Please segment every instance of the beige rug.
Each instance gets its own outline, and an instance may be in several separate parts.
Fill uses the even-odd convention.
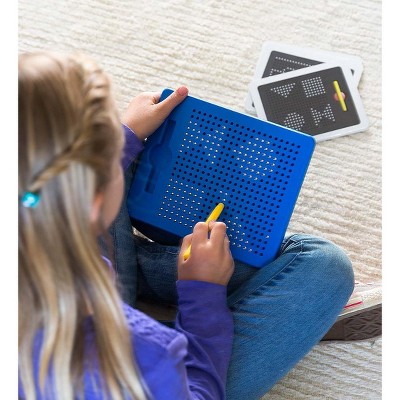
[[[288,230],[306,232],[326,237],[344,248],[353,262],[357,279],[365,281],[381,280],[381,2],[377,0],[354,1],[350,0],[301,1],[297,0],[238,0],[230,1],[204,0],[137,1],[111,0],[62,1],[58,0],[19,0],[19,51],[43,49],[66,51],[77,50],[90,54],[113,76],[118,102],[122,111],[133,96],[142,91],[151,91],[186,84],[193,95],[244,112],[244,101],[263,41],[271,40],[357,55],[364,61],[364,70],[359,88],[370,122],[368,131],[319,143],[316,150]],[[317,345],[307,357],[267,394],[263,399],[381,399],[381,339],[367,342]]]

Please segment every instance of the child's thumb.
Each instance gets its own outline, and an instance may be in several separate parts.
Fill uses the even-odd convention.
[[[193,234],[191,233],[183,238],[181,245],[179,256],[179,259],[183,260],[184,255],[190,245],[192,240]]]
[[[159,111],[162,115],[163,118],[165,118],[172,112],[174,108],[178,105],[187,97],[188,93],[188,88],[184,86],[181,86],[162,101],[161,102],[157,104]]]

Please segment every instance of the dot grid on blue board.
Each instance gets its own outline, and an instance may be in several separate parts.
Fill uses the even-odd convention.
[[[151,229],[160,230],[165,235],[171,234],[180,237],[190,234],[196,222],[204,221],[218,202],[226,204],[219,220],[226,223],[232,255],[236,259],[256,267],[262,267],[276,257],[292,213],[315,146],[315,140],[310,136],[218,106],[190,96],[175,109],[161,127],[146,141],[144,150],[139,158],[133,182],[128,197],[128,209],[133,222],[147,228],[145,234],[151,238]],[[165,89],[161,99],[170,94],[171,90]]]

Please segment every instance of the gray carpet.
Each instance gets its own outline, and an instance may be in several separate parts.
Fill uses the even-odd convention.
[[[151,91],[186,84],[193,95],[244,112],[244,101],[263,41],[271,40],[357,55],[365,62],[359,89],[370,123],[369,129],[364,132],[318,143],[289,227],[289,232],[305,232],[326,237],[343,247],[352,260],[357,279],[364,281],[381,280],[381,2],[377,0],[356,1],[352,0],[321,1],[278,0],[206,1],[184,0],[156,1],[93,0],[81,1],[19,0],[19,51],[43,49],[66,51],[77,50],[87,53],[96,59],[113,78],[119,105],[122,111],[133,96],[142,91]],[[280,382],[263,399],[381,399],[381,339],[366,342],[318,345]]]

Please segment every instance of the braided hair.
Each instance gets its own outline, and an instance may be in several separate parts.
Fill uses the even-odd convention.
[[[29,192],[41,200],[34,209],[21,202],[19,208],[19,371],[26,399],[35,399],[39,392],[49,398],[72,399],[83,395],[83,373],[88,371],[96,378],[96,364],[100,370],[102,389],[112,399],[125,399],[127,394],[136,399],[146,399],[144,386],[135,362],[128,330],[120,305],[120,300],[109,270],[102,259],[98,244],[98,232],[94,229],[90,218],[93,201],[111,182],[112,161],[121,155],[123,144],[123,134],[107,75],[90,59],[81,55],[71,56],[47,53],[20,54],[19,61],[19,198]],[[38,335],[42,337],[37,380],[34,372],[32,357]],[[85,341],[85,328],[89,317],[96,335],[92,344]]]

